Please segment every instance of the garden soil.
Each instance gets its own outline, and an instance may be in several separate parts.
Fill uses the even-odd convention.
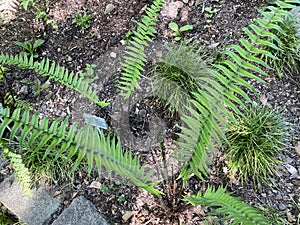
[[[0,99],[2,103],[5,93],[10,92],[16,96],[29,102],[35,110],[40,110],[41,116],[53,116],[57,118],[71,116],[70,121],[83,121],[82,114],[88,113],[103,117],[110,127],[114,125],[116,101],[118,100],[114,77],[120,73],[124,49],[122,43],[136,26],[133,20],[139,21],[150,1],[144,0],[43,0],[34,2],[36,7],[29,5],[27,12],[20,5],[16,10],[12,10],[7,22],[0,26],[0,52],[16,54],[23,50],[14,44],[14,41],[33,41],[41,38],[46,42],[37,50],[38,60],[47,57],[74,72],[84,71],[87,65],[96,65],[94,70],[97,77],[93,83],[101,100],[106,100],[112,104],[104,109],[100,109],[70,90],[55,82],[28,70],[24,71],[16,68],[9,68],[4,82],[0,83]],[[299,222],[300,196],[300,161],[295,149],[300,149],[300,76],[296,72],[282,78],[274,76],[266,79],[266,84],[252,83],[259,94],[253,96],[254,101],[266,104],[283,112],[286,119],[290,126],[290,135],[282,160],[284,165],[274,183],[257,190],[251,182],[241,184],[235,180],[230,182],[222,172],[222,154],[218,153],[211,168],[211,173],[205,183],[192,174],[182,194],[194,194],[206,188],[208,184],[216,186],[223,185],[236,196],[240,197],[246,202],[257,207],[269,207],[275,209],[271,212],[295,225]],[[128,181],[120,180],[115,175],[112,180],[105,176],[99,177],[95,171],[89,178],[84,171],[78,172],[72,182],[49,182],[48,186],[62,199],[66,208],[77,195],[82,195],[94,203],[98,210],[114,224],[204,224],[205,220],[210,221],[210,217],[204,219],[208,212],[205,208],[189,206],[180,199],[179,191],[181,187],[175,180],[178,168],[173,168],[170,188],[173,201],[160,200],[146,192],[130,185]],[[265,0],[181,0],[167,3],[159,16],[156,28],[157,33],[149,50],[155,56],[150,58],[145,72],[146,76],[159,55],[164,53],[168,43],[174,42],[172,30],[168,29],[169,22],[176,22],[180,26],[188,24],[193,25],[193,29],[182,34],[185,40],[192,39],[205,49],[204,59],[213,56],[225,46],[236,43],[239,38],[243,36],[242,28],[250,24],[253,19],[259,16],[258,10],[269,3]],[[155,167],[160,159],[160,151],[155,139],[147,142],[151,137],[151,129],[155,129],[143,118],[159,115],[166,131],[164,142],[167,149],[174,147],[176,136],[172,134],[177,128],[179,115],[169,115],[157,101],[147,97],[133,103],[128,113],[129,117],[128,130],[137,138],[152,145],[144,146],[136,152],[144,162]],[[83,34],[73,22],[74,14],[86,12],[92,16],[91,24]],[[48,14],[48,23],[39,18],[35,20],[37,7]],[[1,179],[11,173],[11,166],[5,166],[1,171]],[[208,13],[204,7],[210,7],[215,13]],[[223,222],[214,222],[215,225]],[[58,212],[53,218],[58,217]]]

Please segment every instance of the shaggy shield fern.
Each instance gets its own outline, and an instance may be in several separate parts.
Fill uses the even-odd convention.
[[[100,176],[102,165],[108,170],[113,170],[123,177],[127,177],[136,185],[154,194],[158,195],[162,193],[153,187],[158,182],[150,182],[151,172],[146,172],[145,167],[140,165],[138,156],[133,157],[132,153],[128,151],[123,152],[120,142],[112,138],[104,136],[103,132],[100,132],[95,128],[89,125],[82,128],[77,131],[75,124],[67,129],[68,119],[63,120],[59,119],[51,121],[51,118],[47,117],[40,120],[38,113],[34,113],[31,117],[29,109],[22,112],[18,108],[11,113],[9,109],[3,109],[0,118],[2,121],[0,124],[0,140],[4,141],[8,144],[18,144],[16,150],[19,151],[24,159],[25,165],[29,168],[34,164],[40,164],[40,168],[43,168],[45,159],[49,158],[53,162],[58,162],[62,165],[72,165],[71,172],[74,172],[85,159],[88,165],[88,172],[91,172],[95,164]],[[25,149],[29,152],[26,156],[21,152]],[[10,128],[7,133],[6,128]]]

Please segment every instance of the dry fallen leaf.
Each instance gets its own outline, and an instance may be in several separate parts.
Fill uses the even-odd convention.
[[[289,173],[290,171],[291,175],[290,178],[294,178],[297,177],[298,172],[296,168],[289,164],[285,164],[285,166]]]
[[[94,181],[89,185],[89,189],[90,188],[100,189],[101,183],[96,181]]]
[[[300,142],[299,140],[295,146],[295,150],[296,154],[300,157]]]
[[[126,222],[137,212],[135,211],[125,211],[124,215],[122,217],[123,221]]]
[[[296,222],[296,220],[290,212],[289,213],[288,211],[287,216],[288,221],[292,223],[292,222]]]
[[[260,96],[260,100],[263,106],[265,106],[267,103],[268,99],[265,94],[263,94]]]
[[[19,3],[19,1],[15,0],[0,0],[0,20],[1,18],[5,21],[3,22],[8,22],[15,18],[15,14],[17,11]]]

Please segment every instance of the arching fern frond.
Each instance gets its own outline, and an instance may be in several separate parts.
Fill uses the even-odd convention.
[[[3,121],[0,124],[0,139],[11,141],[17,139],[18,143],[18,150],[26,149],[32,153],[28,155],[29,161],[31,156],[37,152],[41,155],[38,159],[42,162],[47,157],[54,161],[58,161],[62,164],[71,164],[73,173],[83,161],[87,161],[90,173],[95,163],[100,176],[102,165],[108,171],[112,170],[120,175],[129,179],[137,186],[145,189],[151,193],[158,195],[162,193],[153,187],[158,182],[149,182],[152,172],[146,172],[145,167],[140,165],[138,156],[133,156],[129,150],[123,152],[120,142],[105,136],[95,128],[89,125],[77,131],[75,124],[67,130],[68,119],[63,120],[59,119],[54,120],[49,117],[40,119],[39,113],[35,113],[30,117],[30,111],[26,110],[22,113],[20,109],[15,110],[11,113],[9,109],[3,109],[0,119]],[[4,138],[4,130],[10,125],[9,137]]]
[[[71,89],[76,91],[86,97],[93,102],[101,107],[106,107],[109,103],[103,101],[99,101],[96,91],[91,87],[89,83],[84,80],[79,72],[78,73],[70,72],[66,68],[59,65],[54,62],[51,62],[48,58],[44,59],[40,62],[34,62],[33,56],[28,57],[26,54],[14,55],[5,54],[1,53],[0,56],[0,63],[7,65],[15,65],[21,68],[28,69],[32,69],[39,74],[43,76],[46,76],[59,82]]]
[[[21,155],[14,153],[12,149],[2,140],[0,138],[0,149],[1,147],[4,151],[4,156],[8,158],[13,166],[14,170],[14,173],[20,187],[25,194],[30,196],[32,195],[31,186],[31,178],[29,170],[25,166],[22,160]]]
[[[154,0],[150,7],[146,8],[145,15],[142,17],[141,22],[134,21],[137,25],[137,30],[133,32],[133,37],[129,40],[129,44],[126,48],[125,53],[123,67],[123,71],[119,80],[118,87],[122,92],[120,93],[127,98],[128,98],[135,88],[140,75],[144,70],[145,63],[147,62],[147,58],[145,54],[145,47],[147,47],[149,42],[156,32],[154,26],[156,23],[158,14],[162,8],[166,0]]]
[[[284,1],[275,1],[275,6],[268,6],[259,11],[263,18],[257,18],[253,20],[255,22],[242,29],[248,37],[248,41],[244,38],[239,39],[240,45],[229,45],[222,53],[224,57],[222,61],[212,66],[218,70],[215,72],[226,75],[224,68],[230,70],[230,75],[229,79],[233,82],[236,81],[230,79],[237,76],[245,77],[258,80],[258,75],[267,76],[268,74],[264,71],[275,71],[281,77],[284,68],[290,70],[297,70],[297,64],[300,60],[299,45],[299,39],[296,35],[296,31],[294,26],[295,18],[289,10],[296,7],[300,3],[297,1]],[[236,65],[232,66],[229,61]],[[231,82],[226,85],[230,86]],[[221,69],[220,65],[224,67]]]
[[[237,93],[250,101],[249,96],[237,85],[242,85],[251,90],[252,86],[236,75],[231,75],[229,69],[221,65],[216,66],[226,74],[226,76],[218,75],[216,71],[210,70],[194,48],[183,44],[179,46],[171,46],[168,52],[160,61],[156,66],[154,70],[154,76],[150,78],[153,80],[154,94],[165,101],[179,112],[184,125],[180,127],[181,131],[178,136],[182,139],[176,143],[181,147],[173,150],[180,154],[180,157],[176,157],[178,161],[186,163],[178,177],[183,177],[184,183],[191,172],[195,173],[199,178],[203,179],[203,175],[206,176],[209,170],[208,165],[210,162],[207,149],[214,153],[214,144],[221,146],[224,138],[224,130],[227,126],[228,120],[235,121],[232,110],[241,114],[238,106],[242,106],[245,104],[236,96],[232,92]],[[237,67],[232,62],[228,61],[228,66]],[[228,81],[228,77],[236,83]],[[219,80],[223,82],[218,82],[218,76],[220,76]]]
[[[270,224],[267,218],[263,217],[259,211],[253,207],[245,203],[237,197],[232,197],[229,193],[225,193],[225,188],[220,187],[216,190],[210,186],[209,186],[204,195],[203,196],[200,190],[197,195],[189,197],[185,195],[184,199],[194,205],[201,205],[211,207],[213,207],[210,214],[215,215],[227,215],[221,220],[231,220],[230,224],[236,225],[240,224],[247,225],[266,225]],[[232,223],[232,218],[234,220]]]

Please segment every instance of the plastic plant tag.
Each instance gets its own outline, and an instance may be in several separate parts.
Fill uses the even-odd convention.
[[[0,114],[2,114],[3,110],[3,106],[0,102]]]
[[[85,123],[90,123],[91,125],[96,127],[97,128],[108,129],[108,126],[105,120],[105,119],[98,117],[94,115],[84,113],[83,118],[84,116]],[[1,107],[0,109],[1,111]]]

